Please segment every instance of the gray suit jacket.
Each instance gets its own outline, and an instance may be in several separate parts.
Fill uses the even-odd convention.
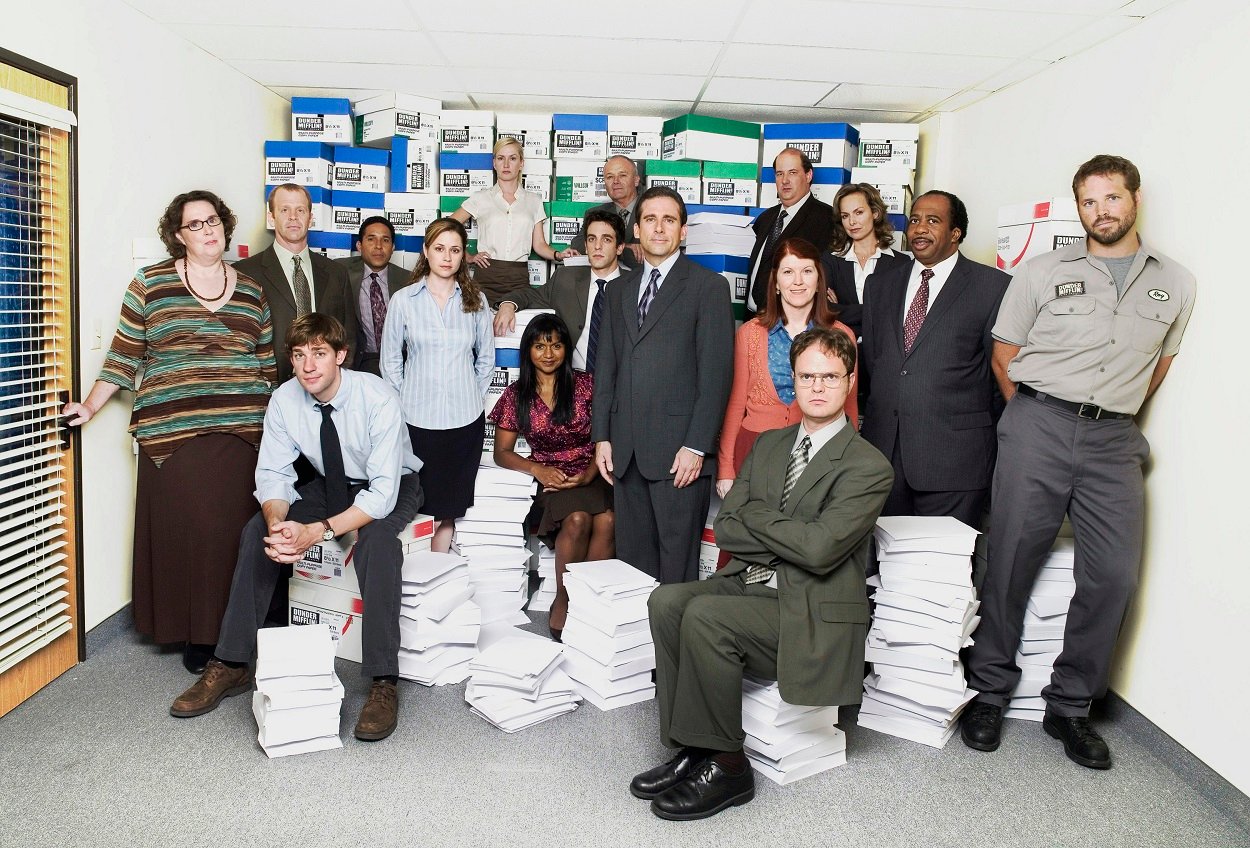
[[[782,696],[788,703],[806,705],[851,704],[861,701],[865,639],[870,617],[864,582],[871,531],[889,493],[894,475],[889,461],[857,434],[849,423],[814,455],[795,485],[784,509],[779,508],[786,469],[800,424],[763,433],[755,443],[713,524],[717,545],[734,557],[713,579],[733,578],[751,564],[776,565],[780,619],[776,669]]]
[[[293,293],[272,245],[260,253],[235,263],[235,267],[261,284],[270,307],[280,383],[293,375],[292,367],[285,353],[285,341],[287,330],[296,316],[296,306]],[[352,349],[346,361],[352,361],[358,331],[357,312],[353,302],[345,268],[314,252],[311,256],[311,285],[317,311],[335,317],[344,325],[348,342]]]
[[[625,244],[639,244],[639,239],[634,232],[634,220],[633,212],[636,211],[637,198],[636,197],[630,217],[625,226],[626,236]],[[581,254],[585,253],[585,241],[587,225],[584,217],[579,233],[569,245]],[[609,201],[594,207],[590,211],[601,210],[615,212],[617,207],[614,201]],[[625,250],[621,257],[621,261],[625,268],[631,267],[631,263],[635,264],[633,253]]]
[[[705,453],[700,476],[715,475],[717,442],[732,380],[734,324],[726,279],[681,255],[665,278],[641,328],[637,324],[637,303],[642,267],[625,274],[607,289],[609,298],[597,356],[592,422],[593,441],[611,440],[615,475],[622,476],[634,458],[643,477],[650,480],[672,479],[669,470],[679,449],[684,446]]]
[[[960,256],[938,296],[933,300],[910,353],[903,353],[903,328],[907,284],[915,261],[896,264],[887,271],[875,273],[865,292],[861,376],[866,381],[867,403],[864,414],[863,436],[888,456],[898,438],[905,476],[911,488],[930,491],[969,491],[988,488],[996,456],[996,421],[1003,405],[991,369],[993,342],[991,332],[1010,277],[1001,271]]]
[[[355,346],[357,353],[355,361],[358,368],[365,356],[366,338],[362,315],[359,307],[362,281],[365,275],[365,265],[361,256],[356,255],[334,261],[346,268],[351,289],[352,304],[356,307],[359,323]],[[387,288],[391,296],[411,282],[411,272],[393,263],[387,263]],[[371,369],[371,373],[377,373]]]
[[[584,329],[590,294],[590,268],[586,266],[571,267],[561,266],[542,287],[526,286],[518,289],[503,298],[503,302],[513,302],[518,310],[530,308],[552,308],[568,327],[575,347]]]

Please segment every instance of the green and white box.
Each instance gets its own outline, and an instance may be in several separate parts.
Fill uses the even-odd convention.
[[[437,196],[405,193],[385,193],[384,198],[384,214],[394,227],[396,237],[405,236],[423,237],[427,226],[440,216]]]
[[[705,162],[703,166],[702,181],[702,203],[706,205],[743,206],[753,207],[757,205],[759,184],[757,179],[758,167],[754,162],[738,163]]]
[[[441,152],[492,154],[495,137],[495,114],[491,111],[467,110],[444,110],[440,116],[440,125],[439,148]]]
[[[460,196],[439,196],[439,217],[448,217],[463,205],[464,197]],[[476,218],[470,218],[465,225],[469,242],[475,242],[478,237],[478,230]],[[472,248],[467,248],[468,252],[477,252]]]
[[[523,163],[521,181],[523,190],[532,192],[540,196],[544,203],[552,200],[554,162],[549,159],[527,157]]]
[[[607,152],[609,156],[620,155],[635,160],[648,160],[661,158],[664,119],[656,117],[630,116],[619,116],[609,115],[608,120],[608,148]]]
[[[555,159],[554,200],[569,202],[601,203],[609,201],[603,175],[604,162],[599,161],[568,159]]]
[[[587,212],[599,204],[562,201],[554,201],[549,204],[550,236],[550,243],[555,250],[560,251],[567,247],[580,231],[583,220]]]
[[[663,125],[662,158],[667,161],[678,160],[696,160],[726,162],[759,162],[760,152],[761,124],[697,115],[684,115],[665,121]]]
[[[404,137],[423,144],[427,143],[437,146],[439,139],[440,114],[442,107],[441,101],[409,94],[390,92],[357,101],[354,105],[355,118],[354,131],[355,143],[360,146],[384,148],[389,147],[393,138]]]
[[[527,162],[532,158],[547,159],[551,158],[552,118],[550,113],[538,114],[506,113],[501,112],[496,115],[496,138],[512,137],[521,142]]]
[[[879,123],[866,123],[859,125],[860,139],[858,161],[859,166],[898,166],[915,169],[917,165],[919,130],[919,124]]]
[[[645,187],[666,186],[676,191],[687,204],[701,204],[702,187],[701,168],[703,163],[696,161],[665,161],[658,160],[648,162]]]

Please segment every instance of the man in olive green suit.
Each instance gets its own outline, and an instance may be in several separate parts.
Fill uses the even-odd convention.
[[[663,819],[701,819],[752,799],[755,789],[750,765],[744,754],[741,709],[743,672],[777,681],[786,703],[817,706],[857,703],[861,699],[865,640],[870,618],[864,585],[870,534],[890,490],[894,474],[889,461],[850,427],[842,408],[854,386],[855,344],[839,332],[817,327],[795,338],[790,357],[802,422],[760,435],[715,520],[716,541],[734,557],[720,573],[704,581],[658,586],[649,600],[650,624],[656,649],[661,741],[680,750],[671,761],[634,777],[631,794],[652,800],[651,811]]]

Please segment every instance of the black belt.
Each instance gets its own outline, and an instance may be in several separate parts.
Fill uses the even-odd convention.
[[[1091,403],[1078,403],[1069,401],[1041,392],[1026,384],[1021,383],[1016,387],[1019,393],[1037,400],[1043,403],[1072,413],[1080,418],[1092,420],[1121,420],[1133,418],[1133,414],[1109,411]]]

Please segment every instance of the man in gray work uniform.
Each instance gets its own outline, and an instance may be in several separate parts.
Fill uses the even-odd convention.
[[[1076,588],[1067,619],[1062,650],[1042,696],[1046,703],[1044,730],[1063,743],[1068,758],[1091,769],[1111,766],[1110,749],[1087,720],[1091,701],[1105,694],[1111,658],[1129,600],[1137,584],[1144,532],[1144,490],[1142,468],[1150,448],[1132,418],[1165,378],[1194,307],[1195,279],[1184,267],[1142,242],[1135,228],[1141,181],[1136,166],[1121,157],[1099,155],[1079,167],[1072,185],[1087,240],[1029,260],[1010,283],[993,330],[995,371],[1004,371],[1016,388],[998,425],[999,451],[993,486],[988,571],[982,593],[981,621],[968,662],[969,687],[980,693],[964,718],[960,735],[969,747],[990,752],[999,746],[1003,711],[1021,674],[1014,659],[1033,582],[1067,513],[1074,531]]]

